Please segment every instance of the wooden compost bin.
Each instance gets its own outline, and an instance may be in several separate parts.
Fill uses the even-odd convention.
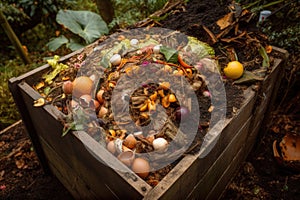
[[[91,153],[95,153],[103,160],[119,163],[120,167],[127,168],[85,132],[73,132],[61,138],[63,126],[54,112],[60,112],[50,104],[40,108],[33,107],[33,101],[42,96],[31,87],[39,77],[49,69],[49,65],[42,66],[21,76],[10,79],[9,86],[36,151],[42,165],[46,172],[51,172],[57,177],[76,199],[200,199],[218,199],[224,189],[241,163],[246,157],[253,146],[265,114],[272,101],[280,83],[280,76],[284,63],[282,59],[275,59],[271,72],[262,83],[262,88],[259,92],[255,92],[249,87],[244,94],[245,98],[242,106],[232,118],[226,119],[225,126],[215,147],[206,157],[200,159],[198,155],[187,155],[181,159],[177,165],[153,188],[132,172],[119,172],[107,166],[95,158]],[[61,61],[65,60],[81,52],[75,52],[62,58]],[[287,55],[286,51],[274,47],[274,50]]]

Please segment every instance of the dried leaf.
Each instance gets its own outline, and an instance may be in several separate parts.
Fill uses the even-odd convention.
[[[256,81],[261,81],[265,78],[260,77],[249,71],[244,71],[243,76],[237,80],[232,83],[236,84],[240,84],[249,83]]]
[[[36,100],[35,99],[33,106],[36,107],[40,107],[46,104],[44,103],[46,102],[44,98],[40,98]]]
[[[35,85],[35,88],[38,90],[44,87],[45,85],[45,83],[43,82],[39,82],[39,83]]]
[[[225,15],[225,16],[221,18],[216,22],[217,24],[220,28],[220,30],[222,30],[226,28],[230,25],[232,24],[233,20],[233,14],[235,13],[231,12]]]

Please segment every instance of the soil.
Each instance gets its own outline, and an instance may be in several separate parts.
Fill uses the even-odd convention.
[[[300,122],[299,124],[300,109],[297,105],[299,101],[300,95],[295,88],[290,88],[286,100],[280,104],[280,100],[285,94],[279,94],[277,105],[281,105],[268,117],[268,123],[265,123],[261,130],[257,143],[248,157],[224,192],[222,199],[300,199],[300,176],[299,172],[295,172],[279,166],[273,156],[272,147],[273,141],[282,138],[286,133],[290,132],[299,133]],[[0,199],[73,199],[69,193],[56,178],[51,175],[44,173],[35,154],[28,136],[22,123],[0,133]],[[224,56],[221,50],[222,46],[218,43],[213,44],[211,38],[201,25],[205,25],[212,33],[217,34],[220,30],[214,23],[221,17],[229,12],[228,6],[230,2],[225,1],[221,4],[216,1],[203,0],[205,1],[190,0],[185,8],[181,7],[172,12],[165,20],[159,22],[163,27],[182,31],[188,35],[194,36],[211,44],[216,50],[217,55]],[[248,57],[245,51],[252,52],[254,49],[246,49],[242,46],[235,44],[234,46],[240,60],[244,62],[249,62],[253,60],[253,56]],[[227,93],[230,91],[230,95],[239,97],[240,89],[233,89],[231,82],[228,81]],[[288,63],[289,68],[295,67],[300,60],[300,57],[292,55]],[[229,102],[228,107],[231,115],[235,108],[238,107],[240,102]],[[253,24],[247,27],[247,31],[258,31]],[[250,70],[256,69],[256,66],[247,69]],[[227,57],[222,62],[228,62]],[[244,24],[240,24],[242,30]],[[258,33],[256,36],[261,37]]]

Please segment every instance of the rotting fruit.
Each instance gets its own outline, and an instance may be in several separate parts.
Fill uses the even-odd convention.
[[[223,71],[226,76],[227,77],[231,79],[237,79],[241,77],[243,75],[244,69],[243,65],[238,61],[232,61],[227,64],[227,68],[226,66]]]

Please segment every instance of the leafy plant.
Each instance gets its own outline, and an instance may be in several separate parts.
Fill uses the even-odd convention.
[[[113,0],[113,2],[115,10],[115,17],[113,21],[109,24],[109,27],[113,27],[117,25],[122,28],[132,24],[147,17],[151,14],[157,10],[161,9],[165,4],[168,0],[132,0],[128,1],[120,0]]]
[[[63,35],[60,36],[51,40],[47,45],[50,51],[54,51],[60,47],[65,44],[69,48],[74,51],[83,47],[88,44],[92,43],[102,35],[109,32],[108,28],[106,24],[102,19],[101,16],[93,12],[87,11],[60,10],[57,15],[56,20],[58,23],[62,25],[74,34],[80,37],[83,41],[75,37],[69,39]]]

